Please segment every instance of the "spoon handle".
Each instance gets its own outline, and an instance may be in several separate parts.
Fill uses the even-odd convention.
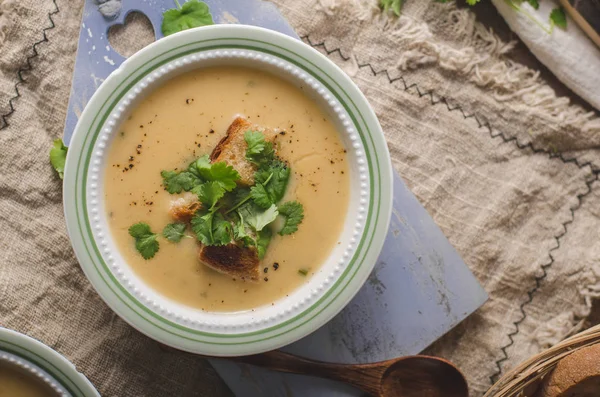
[[[382,376],[385,371],[386,367],[378,364],[334,364],[311,360],[279,351],[271,351],[262,354],[229,358],[235,361],[271,369],[276,371],[308,375],[340,381],[350,384],[372,395],[377,396],[380,392],[380,384]]]

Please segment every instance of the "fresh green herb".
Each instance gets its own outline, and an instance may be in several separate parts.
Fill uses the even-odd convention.
[[[278,214],[277,208],[274,204],[269,207],[266,211],[262,211],[260,208],[255,205],[250,204],[246,204],[238,210],[238,213],[245,221],[255,232],[259,232],[266,226],[271,223],[277,218]]]
[[[144,259],[150,259],[154,257],[156,253],[159,249],[159,244],[157,240],[157,234],[152,233],[149,225],[145,223],[141,222],[133,225],[129,228],[129,233],[135,240],[135,246],[138,251]]]
[[[167,36],[180,31],[192,28],[214,24],[208,5],[202,1],[194,0],[189,0],[181,6],[177,0],[175,0],[177,8],[168,10],[163,13],[163,19],[161,29],[164,36]]]
[[[256,243],[257,251],[259,259],[265,258],[264,257],[269,244],[272,237],[272,233],[271,229],[267,227],[258,233]]]
[[[225,191],[231,191],[237,187],[236,181],[240,179],[239,173],[231,166],[224,162],[211,163],[208,154],[189,164],[188,171],[200,178],[209,181],[217,182],[222,186]]]
[[[539,1],[537,0],[527,0],[527,1],[533,8],[537,10],[538,8],[539,10]]]
[[[230,222],[224,218],[224,216],[220,212],[216,212],[213,218],[213,245],[226,245],[231,242],[232,226]]]
[[[58,174],[61,180],[64,178],[64,174],[66,158],[68,149],[63,143],[62,139],[57,139],[53,141],[53,145],[50,151],[50,160],[51,164]]]
[[[245,132],[244,138],[247,144],[246,157],[247,160],[259,166],[264,166],[270,164],[274,159],[274,154],[275,154],[272,142],[267,142],[263,134],[259,131],[252,131],[250,130]]]
[[[212,222],[214,214],[213,212],[203,213],[202,211],[198,211],[191,219],[191,224],[193,232],[196,234],[197,238],[202,244],[207,245],[213,245]]]
[[[263,184],[258,183],[250,189],[250,195],[254,202],[260,207],[266,209],[270,207],[270,206],[274,204]]]
[[[189,191],[202,182],[200,180],[197,176],[190,172],[185,171],[181,172],[171,171],[162,171],[161,175],[163,179],[163,185],[168,192],[172,194],[180,193],[183,191]]]
[[[303,276],[307,276],[309,271],[307,270],[309,269],[305,269],[303,268],[298,270],[298,273]]]
[[[217,246],[229,244],[231,241],[231,237],[232,227],[230,222],[224,218],[220,212],[210,211],[206,212],[200,211],[193,216],[191,221],[192,229],[201,243],[208,246],[217,245]]]
[[[401,10],[404,0],[379,0],[380,9],[381,8],[382,8],[384,12],[388,12],[390,9],[396,16],[400,16]]]
[[[247,247],[256,245],[256,241],[251,235],[247,233],[246,228],[246,224],[242,215],[238,213],[239,219],[234,225],[233,234],[234,232],[234,238],[236,241],[240,241]]]
[[[215,181],[210,181],[197,186],[191,190],[196,194],[201,202],[205,205],[211,209],[213,209],[218,201],[225,195],[225,189],[219,182]]]
[[[271,204],[277,204],[283,197],[285,193],[291,172],[290,168],[284,163],[278,160],[274,160],[269,166],[259,169],[255,174],[255,184],[263,184]]]
[[[177,243],[184,237],[185,233],[186,225],[182,223],[171,223],[164,227],[162,234],[169,241]]]
[[[233,241],[248,247],[256,247],[259,257],[263,258],[273,234],[271,225],[281,213],[284,218],[284,224],[279,234],[284,235],[294,233],[303,219],[303,206],[296,201],[284,203],[279,211],[277,204],[285,194],[291,171],[287,164],[276,157],[272,143],[266,142],[261,132],[247,131],[244,138],[247,144],[246,158],[252,161],[257,167],[255,174],[255,183],[251,188],[238,187],[237,182],[241,177],[235,169],[224,162],[212,163],[208,155],[203,156],[189,164],[188,168],[181,171],[162,171],[163,183],[166,190],[173,194],[189,191],[197,195],[202,207],[192,216],[191,227],[198,241],[207,246],[220,246],[229,244]],[[136,247],[145,258],[151,258],[158,250],[157,235],[151,232],[147,224],[140,223],[130,227],[130,233],[136,240]],[[175,223],[165,226],[162,235],[170,241],[179,242],[185,235],[186,224]]]
[[[467,4],[470,4],[468,5],[473,6],[480,2],[480,0],[466,0]]]
[[[562,29],[566,29],[567,25],[567,21],[564,9],[562,6],[553,9],[550,15],[550,20],[551,26],[557,26]]]
[[[284,227],[279,232],[281,236],[291,234],[298,230],[298,225],[303,221],[304,217],[304,212],[302,204],[296,201],[291,201],[283,204],[278,208],[279,214],[285,217]]]

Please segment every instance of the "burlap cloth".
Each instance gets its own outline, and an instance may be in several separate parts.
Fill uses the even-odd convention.
[[[320,50],[350,74],[369,99],[379,117],[389,143],[394,165],[492,297],[481,309],[428,349],[428,353],[447,357],[464,369],[474,395],[481,395],[496,375],[580,328],[590,309],[591,299],[600,292],[600,243],[600,192],[596,170],[600,169],[600,122],[594,114],[569,104],[568,98],[557,98],[536,72],[507,59],[511,46],[477,23],[471,11],[428,1],[407,1],[401,19],[381,15],[374,0],[276,0],[279,7],[306,42]],[[83,3],[63,0],[0,0],[0,114],[6,115],[0,129],[0,324],[37,338],[68,357],[95,384],[103,396],[223,396],[231,393],[202,358],[165,350],[124,323],[102,302],[82,273],[70,246],[63,219],[61,183],[47,161],[51,140],[62,135]]]

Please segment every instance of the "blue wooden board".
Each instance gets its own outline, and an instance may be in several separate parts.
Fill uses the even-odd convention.
[[[325,361],[355,363],[373,362],[403,355],[416,354],[447,332],[486,301],[487,295],[433,220],[406,186],[396,172],[394,178],[394,208],[391,222],[384,246],[375,269],[365,285],[347,307],[330,322],[303,339],[282,350]],[[116,18],[108,19],[101,15],[94,0],[86,0],[82,23],[72,88],[63,140],[68,145],[79,115],[89,99],[104,79],[125,60],[109,46],[107,36],[108,28],[114,24],[122,24],[127,14],[132,11],[142,12],[150,19],[158,39],[162,37],[160,26],[163,11],[174,6],[171,0],[124,1],[123,8]],[[294,375],[275,373],[262,369],[214,358],[211,362],[237,396],[359,396],[360,392],[339,383]],[[258,0],[206,0],[217,23],[242,23],[270,28],[297,38],[293,30],[272,4]]]

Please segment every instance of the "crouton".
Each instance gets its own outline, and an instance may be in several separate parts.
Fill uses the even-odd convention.
[[[199,262],[219,272],[242,280],[256,282],[260,279],[259,259],[256,248],[252,247],[242,247],[232,243],[224,246],[203,246],[199,248],[198,255]]]
[[[237,183],[244,186],[250,186],[254,184],[254,174],[257,168],[252,163],[246,160],[245,156],[247,145],[244,138],[245,132],[249,130],[263,132],[266,141],[273,142],[278,135],[277,131],[254,124],[241,117],[237,117],[228,128],[226,135],[215,147],[210,156],[211,162],[219,162],[223,161],[237,170],[240,175],[240,179]]]
[[[169,215],[175,220],[179,222],[188,223],[190,222],[193,215],[201,208],[201,204],[199,200],[197,195],[189,192],[186,192],[183,196],[178,198],[171,201],[169,211]]]

